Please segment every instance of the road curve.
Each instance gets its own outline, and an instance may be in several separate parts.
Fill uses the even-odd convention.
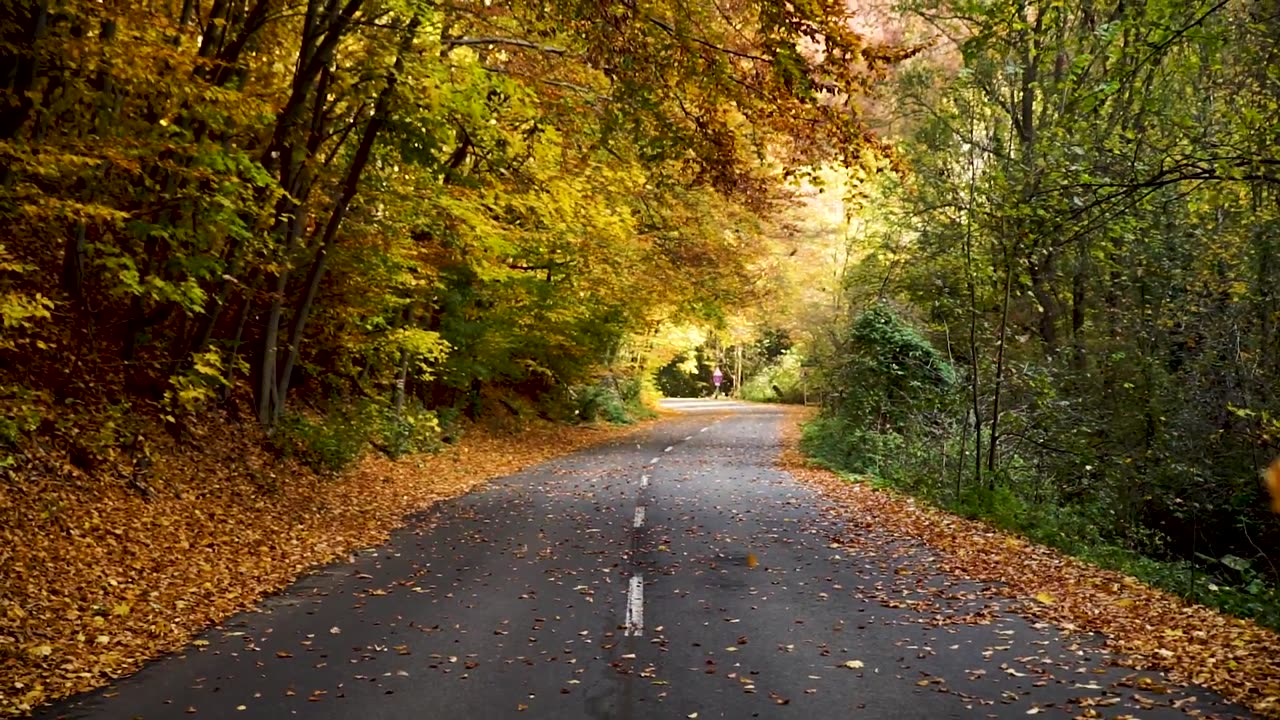
[[[1203,690],[1174,688],[1160,677],[1115,667],[1097,638],[1077,637],[1014,615],[989,589],[961,578],[909,569],[928,565],[928,548],[897,542],[864,542],[857,551],[833,541],[843,533],[821,497],[773,466],[779,447],[780,412],[767,406],[701,400],[670,403],[684,413],[631,437],[534,467],[410,518],[388,544],[312,573],[281,594],[205,633],[182,653],[159,660],[113,687],[42,710],[41,718],[244,718],[248,720],[462,718],[1022,718],[1027,716],[1120,718],[1250,717]]]

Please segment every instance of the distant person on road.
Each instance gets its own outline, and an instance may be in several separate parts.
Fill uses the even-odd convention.
[[[713,398],[719,399],[720,395],[720,389],[723,378],[723,374],[720,368],[717,365],[712,375],[712,379],[714,387]]]

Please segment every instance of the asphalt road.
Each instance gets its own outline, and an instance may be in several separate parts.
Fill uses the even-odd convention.
[[[157,661],[117,686],[46,709],[43,718],[411,719],[432,718],[1022,718],[1030,714],[1118,718],[1249,717],[1201,689],[1176,689],[1158,675],[1115,667],[1098,640],[1022,619],[981,585],[928,570],[928,548],[871,536],[850,547],[821,497],[775,468],[780,417],[773,408],[706,401],[679,401],[687,414],[658,424],[643,434],[533,468],[411,518],[387,545],[311,574],[260,607],[210,630],[183,653]]]

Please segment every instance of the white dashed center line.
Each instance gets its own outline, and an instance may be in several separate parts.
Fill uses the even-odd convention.
[[[640,486],[642,489],[648,487],[649,479],[649,475],[642,475],[640,479]]]
[[[638,573],[631,577],[626,608],[625,625],[625,636],[641,636],[643,631],[643,576]]]
[[[666,453],[671,452],[674,448],[674,446],[667,446],[664,450],[663,452]]]
[[[708,431],[710,429],[709,425],[708,427],[705,427],[699,430],[700,433]]]
[[[640,528],[643,526],[645,518],[645,506],[641,505],[636,507],[633,520],[633,528]]]
[[[656,464],[661,459],[658,457],[654,457],[650,462],[650,464]]]

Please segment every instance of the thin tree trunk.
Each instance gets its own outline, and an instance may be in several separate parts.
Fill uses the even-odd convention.
[[[68,238],[64,251],[62,286],[72,299],[79,301],[83,299],[84,264],[87,247],[87,225],[85,221],[81,220],[75,223],[73,232]]]
[[[992,409],[992,419],[988,449],[987,469],[989,473],[989,482],[994,488],[994,473],[996,469],[997,452],[999,440],[998,425],[1000,418],[1000,404],[1003,376],[1003,369],[1012,279],[1012,260],[1006,252],[1006,273],[1001,322],[997,346],[997,352]]]
[[[287,262],[296,249],[302,226],[302,217],[294,217],[288,223],[288,240],[284,256],[286,263],[274,276],[274,281],[271,288],[271,304],[262,342],[261,358],[259,363],[258,412],[259,421],[265,426],[271,426],[280,413],[274,402],[276,397],[277,349],[285,293],[288,285],[289,271]]]
[[[210,339],[226,303],[237,284],[235,277],[240,270],[243,242],[237,237],[230,240],[225,256],[225,276],[217,295],[192,343],[193,352],[201,350]],[[313,157],[322,143],[327,127],[323,111],[326,103],[326,92],[331,80],[331,70],[327,67],[322,70],[313,102],[311,125],[306,145],[305,157]],[[280,213],[300,217],[304,215],[313,185],[312,181],[314,173],[305,168],[290,174],[294,184],[288,190],[288,199],[282,199]],[[334,154],[338,151],[335,145]]]
[[[222,390],[222,399],[224,403],[229,399],[234,383],[234,377],[236,360],[246,324],[252,306],[253,294],[252,287],[245,294],[238,316],[235,331],[227,351],[226,368],[226,383]]]
[[[277,117],[272,137],[260,157],[263,167],[276,174],[285,193],[277,205],[276,214],[290,230],[283,259],[285,267],[276,274],[272,289],[272,303],[263,337],[258,394],[258,415],[261,423],[270,427],[282,412],[284,396],[279,389],[277,361],[280,326],[289,274],[288,264],[297,248],[302,228],[302,210],[298,185],[305,171],[305,158],[296,157],[296,135],[303,111],[309,100],[315,100],[315,90],[326,66],[330,63],[339,42],[364,0],[348,0],[343,9],[323,22],[321,0],[309,0],[305,18],[299,56],[289,97]]]
[[[411,356],[408,350],[402,350],[399,365],[399,369],[395,385],[393,396],[393,404],[396,417],[400,419],[403,410],[407,380],[408,370],[410,363]]]
[[[1072,281],[1072,297],[1071,318],[1072,340],[1072,365],[1074,371],[1081,372],[1085,371],[1087,357],[1085,346],[1085,336],[1084,327],[1087,316],[1087,286],[1088,246],[1082,243],[1078,253],[1077,264]]]
[[[982,482],[982,421],[980,405],[980,383],[977,338],[978,310],[976,300],[976,285],[973,268],[973,216],[975,211],[976,185],[976,114],[970,111],[970,145],[969,149],[970,163],[969,203],[967,210],[964,243],[967,292],[969,297],[969,336],[970,382],[973,424],[975,435],[975,459],[974,464],[975,482],[980,486]],[[966,412],[966,424],[968,419]]]
[[[955,496],[958,504],[961,499],[963,490],[962,485],[969,426],[969,421],[970,411],[966,407],[965,417],[962,426],[955,479]],[[981,455],[979,452],[979,464]]]
[[[733,394],[735,398],[741,398],[741,385],[742,363],[742,350],[740,342],[736,345],[735,352],[735,370]]]
[[[375,103],[374,111],[365,129],[350,165],[338,199],[324,228],[317,253],[310,270],[304,295],[297,307],[290,332],[285,363],[278,382],[277,391],[278,402],[271,420],[275,419],[283,410],[293,369],[296,365],[304,330],[326,269],[330,252],[336,241],[338,231],[358,191],[360,178],[371,156],[377,136],[385,125],[391,111],[391,103],[400,77],[404,69],[404,57],[411,49],[422,20],[416,14],[407,27],[392,70]]]
[[[111,129],[117,125],[119,104],[110,100],[116,89],[112,72],[113,67],[106,48],[116,40],[119,24],[112,18],[103,21],[99,39],[103,47],[100,67],[93,81],[96,94],[95,133],[101,137],[112,133]],[[84,264],[87,248],[87,222],[80,220],[73,225],[72,231],[64,244],[62,286],[71,298],[77,301],[83,301]],[[97,173],[88,180],[84,189],[85,202],[91,203],[95,200],[98,178],[103,176],[111,163],[101,162]]]
[[[1059,346],[1057,325],[1061,312],[1060,304],[1053,293],[1052,286],[1056,273],[1056,251],[1050,250],[1043,261],[1033,258],[1029,260],[1029,274],[1033,294],[1041,308],[1037,325],[1039,334],[1045,346],[1046,354],[1051,357],[1055,356]]]

